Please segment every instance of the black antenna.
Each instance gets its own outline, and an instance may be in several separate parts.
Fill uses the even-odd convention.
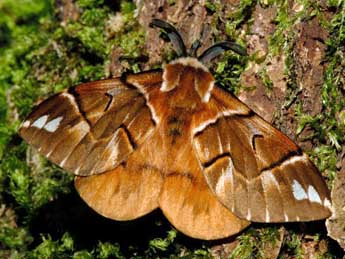
[[[201,62],[205,64],[206,63],[213,59],[222,53],[227,50],[231,50],[238,54],[245,56],[247,56],[247,54],[246,49],[239,45],[233,42],[228,41],[224,41],[224,42],[217,43],[212,46],[204,51],[198,58]]]
[[[179,57],[186,57],[187,55],[187,53],[185,45],[181,36],[174,26],[162,20],[158,19],[153,19],[149,26],[153,27],[154,26],[162,29],[166,32],[170,40],[173,45],[176,52]]]
[[[195,40],[192,45],[190,49],[189,54],[192,57],[196,57],[197,51],[198,49],[201,45],[201,41],[199,40]]]

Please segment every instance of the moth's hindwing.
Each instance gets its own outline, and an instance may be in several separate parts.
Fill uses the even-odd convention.
[[[215,239],[225,237],[239,232],[250,223],[245,220],[239,219],[220,203],[207,185],[193,150],[189,133],[190,127],[186,123],[184,128],[180,122],[188,120],[192,114],[184,113],[171,114],[168,97],[173,103],[174,98],[159,90],[162,82],[155,81],[151,72],[126,76],[126,82],[134,86],[141,91],[144,95],[157,123],[154,133],[134,152],[129,156],[125,163],[106,173],[88,177],[77,177],[75,183],[77,190],[86,202],[99,213],[107,217],[118,220],[124,220],[133,219],[143,215],[160,206],[164,214],[175,227],[182,232],[192,237],[204,239]],[[155,82],[160,87],[154,88],[148,86]],[[178,118],[174,119],[175,114]]]
[[[204,174],[210,187],[219,200],[237,216],[251,221],[262,222],[308,221],[326,218],[330,215],[330,203],[329,192],[323,178],[310,160],[291,140],[273,127],[252,111],[237,113],[228,105],[239,101],[219,88],[215,88],[212,95],[211,101],[220,108],[218,115],[210,120],[203,123],[203,127],[194,135],[193,142],[196,154],[204,169]],[[245,111],[244,104],[238,104],[237,111]]]
[[[152,119],[152,115],[144,97],[139,91],[124,84],[118,79],[111,79],[82,84],[49,98],[37,106],[24,122],[20,130],[20,135],[30,144],[36,148],[50,160],[65,169],[77,175],[89,175],[98,174],[113,169],[126,159],[129,154],[145,141],[155,128],[155,123]]]
[[[100,214],[108,218],[122,221],[135,219],[148,213],[159,207],[158,200],[163,182],[163,178],[160,171],[154,168],[148,167],[145,158],[145,153],[140,152],[141,147],[138,148],[139,152],[135,151],[130,156],[126,163],[122,163],[114,169],[105,173],[86,177],[77,176],[75,180],[75,186],[81,196],[88,205]]]

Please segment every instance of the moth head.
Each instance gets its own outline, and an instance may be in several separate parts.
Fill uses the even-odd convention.
[[[181,78],[185,71],[193,72],[195,89],[201,99],[202,102],[208,102],[210,97],[211,92],[214,86],[215,79],[209,71],[205,64],[213,59],[227,50],[231,50],[241,55],[247,55],[245,50],[242,46],[230,41],[226,41],[214,44],[214,45],[207,49],[199,56],[197,56],[197,50],[201,44],[199,40],[195,41],[188,52],[181,36],[174,26],[160,19],[153,19],[150,25],[152,27],[157,27],[162,29],[166,32],[168,37],[173,45],[178,57],[178,58],[165,66],[163,73],[163,83],[161,87],[161,91],[167,92],[176,88],[180,83]]]
[[[206,66],[203,65],[198,59],[190,57],[181,57],[168,64],[164,67],[163,76],[163,82],[160,90],[164,92],[170,91],[180,85],[183,86],[182,82],[186,81],[185,77],[189,74],[189,79],[192,75],[192,84],[195,90],[199,96],[202,102],[209,102],[211,92],[214,86],[215,79]]]

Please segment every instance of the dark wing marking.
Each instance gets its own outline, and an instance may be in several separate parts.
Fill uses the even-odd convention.
[[[77,175],[89,175],[98,174],[113,169],[126,159],[130,154],[148,138],[155,128],[155,123],[152,117],[152,112],[148,106],[145,95],[134,86],[130,86],[118,79],[111,79],[82,84],[49,98],[36,107],[20,128],[20,134],[24,139],[52,161],[67,170]]]
[[[242,108],[238,106],[234,109],[225,104],[230,101],[239,102],[237,99],[219,88],[215,88],[210,102],[214,105],[218,105],[219,111],[217,118],[207,125],[205,121],[204,128],[195,134],[193,138],[194,150],[203,168],[203,172],[210,187],[222,203],[232,211],[238,217],[253,221],[262,222],[307,221],[327,218],[330,214],[330,203],[329,192],[321,175],[306,155],[287,137],[253,112],[243,113],[245,105],[241,104]]]

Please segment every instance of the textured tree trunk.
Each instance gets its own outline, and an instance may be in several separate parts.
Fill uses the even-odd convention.
[[[310,137],[314,131],[308,126],[299,129],[296,113],[314,117],[326,111],[322,104],[322,87],[324,83],[325,71],[328,65],[326,58],[326,42],[329,37],[329,33],[321,24],[320,16],[311,14],[315,10],[310,6],[306,6],[296,1],[288,1],[287,5],[265,5],[263,1],[246,6],[242,13],[245,17],[236,25],[237,39],[229,38],[226,27],[226,23],[233,18],[242,6],[240,0],[196,1],[177,0],[172,2],[161,0],[154,1],[142,0],[137,0],[138,16],[139,23],[144,26],[147,33],[146,48],[148,55],[148,61],[143,65],[143,69],[148,69],[157,64],[164,62],[167,45],[159,36],[156,29],[149,28],[149,24],[152,18],[160,18],[173,24],[181,33],[187,48],[197,39],[201,40],[202,45],[199,50],[199,54],[218,40],[239,40],[246,43],[248,54],[255,58],[250,60],[246,70],[242,73],[240,81],[242,86],[238,97],[266,120],[272,123],[291,138],[307,152],[315,148],[317,140]],[[302,246],[306,258],[324,252],[324,243],[317,244],[312,241],[305,241]],[[344,216],[340,219],[338,217],[329,222],[329,228],[334,233],[334,237],[344,244],[344,232],[340,230],[344,223]],[[215,255],[226,256],[235,248],[235,243],[214,247]],[[334,14],[331,10],[327,9],[326,1],[322,1],[317,3],[324,19],[330,20]],[[279,22],[282,8],[286,8],[286,21],[292,21],[283,28]],[[277,245],[266,250],[275,252],[273,257],[278,256],[284,233]],[[339,194],[332,193],[338,198],[339,207],[344,201],[340,190]],[[343,157],[339,155],[338,160],[340,164],[339,171],[345,164],[340,162]],[[338,191],[345,181],[335,183]],[[276,35],[284,39],[279,43]],[[278,47],[278,51],[274,50],[272,46]],[[217,64],[212,64],[213,70]]]
[[[256,55],[261,61],[250,61],[248,69],[241,75],[241,82],[243,89],[238,97],[268,121],[277,124],[282,131],[301,145],[311,148],[310,144],[297,140],[295,134],[297,126],[294,117],[294,104],[300,101],[304,113],[314,116],[321,112],[321,87],[323,83],[323,73],[327,64],[323,63],[326,47],[325,42],[328,36],[327,31],[321,27],[320,22],[317,17],[304,21],[297,20],[288,30],[282,33],[282,37],[290,37],[291,47],[289,51],[293,59],[291,67],[288,67],[289,71],[285,71],[287,60],[285,51],[288,46],[281,46],[281,52],[272,54],[269,48],[269,40],[275,32],[275,21],[279,7],[275,6],[264,8],[258,3],[247,10],[246,14],[253,18],[251,26],[247,20],[238,26],[237,31],[244,31],[240,36],[247,44],[248,55]],[[227,37],[225,30],[226,22],[229,16],[237,11],[240,6],[240,1],[236,0],[228,1],[216,1],[220,9],[211,13],[205,5],[205,1],[191,1],[177,0],[170,6],[167,0],[154,1],[136,0],[138,10],[138,19],[141,25],[145,27],[147,32],[146,49],[148,53],[149,61],[145,64],[143,69],[147,69],[156,64],[161,64],[164,60],[164,52],[167,44],[158,36],[157,30],[149,27],[152,18],[160,18],[173,24],[181,33],[187,47],[190,47],[195,40],[200,39],[202,43],[199,54],[218,40],[237,40]],[[294,16],[305,7],[290,1],[289,8],[290,15]],[[265,70],[272,85],[271,89],[265,88],[263,78],[259,75]],[[294,100],[286,106],[286,101],[291,99]],[[308,128],[301,135],[308,134]],[[278,119],[283,115],[283,120]],[[288,88],[292,88],[289,92]]]

